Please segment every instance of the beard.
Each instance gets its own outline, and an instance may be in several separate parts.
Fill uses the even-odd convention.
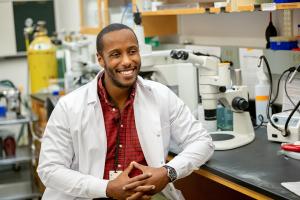
[[[139,72],[141,64],[138,65],[134,70],[134,77],[130,80],[122,80],[124,79],[120,77],[123,76],[115,69],[109,68],[105,62],[104,64],[105,74],[110,81],[113,85],[120,88],[127,89],[133,86],[137,80],[137,76]]]

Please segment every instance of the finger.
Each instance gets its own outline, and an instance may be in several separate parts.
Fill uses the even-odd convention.
[[[134,167],[133,162],[131,162],[127,168],[122,172],[124,173],[129,174]]]
[[[134,189],[139,186],[141,186],[145,184],[145,180],[141,180],[143,181],[136,181],[125,185],[125,187],[124,185],[122,189],[126,191],[126,190],[130,190]]]
[[[143,173],[145,170],[146,166],[140,164],[136,162],[132,162],[133,166],[138,169],[142,171]]]
[[[143,186],[139,186],[134,189],[135,192],[140,192],[145,193],[150,192],[154,190],[155,190],[155,186],[153,185],[145,185]]]
[[[128,182],[129,184],[137,181],[141,181],[147,179],[153,175],[150,173],[143,173],[145,174],[141,174],[132,178],[130,178]]]
[[[123,187],[123,190],[132,190],[140,186],[143,186],[146,182],[146,180],[141,180],[143,181],[136,181],[132,183],[128,184]],[[150,187],[151,189],[151,184]]]
[[[143,200],[150,200],[151,198],[151,196],[149,195],[144,195],[140,198]]]
[[[126,199],[127,200],[138,200],[142,198],[143,194],[144,193],[138,192],[135,193]]]

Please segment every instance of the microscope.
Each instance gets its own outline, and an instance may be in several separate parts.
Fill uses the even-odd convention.
[[[231,87],[230,67],[229,63],[221,63],[216,57],[208,56],[199,56],[184,50],[171,50],[170,55],[171,59],[181,60],[192,64],[199,69],[199,88],[202,99],[202,103],[204,108],[204,114],[205,120],[216,120],[217,99],[226,107],[233,111],[233,131],[220,131],[210,133],[213,139],[216,150],[227,150],[237,148],[247,144],[253,141],[255,137],[254,131],[249,112],[246,111],[249,105],[248,100],[248,93],[247,86],[241,85],[232,85]]]

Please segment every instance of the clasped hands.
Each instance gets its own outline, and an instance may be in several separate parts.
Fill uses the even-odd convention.
[[[164,167],[156,168],[145,166],[135,162],[133,162],[116,178],[108,182],[107,188],[106,192],[108,197],[115,199],[122,200],[124,199],[129,200],[136,200],[138,199],[147,200],[152,198],[150,197],[159,192],[169,183],[169,179],[167,175],[167,171]],[[136,168],[142,171],[142,174],[131,178],[129,176],[130,172],[135,168]]]

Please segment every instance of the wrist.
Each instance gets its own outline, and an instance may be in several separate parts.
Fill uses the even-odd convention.
[[[114,181],[110,180],[107,185],[106,192],[106,196],[109,198],[113,198],[113,192],[114,194],[113,190],[114,191],[113,187],[114,189],[113,182]]]
[[[163,180],[167,185],[170,181],[170,178],[168,176],[168,171],[165,167],[161,167],[161,168],[163,172]]]

